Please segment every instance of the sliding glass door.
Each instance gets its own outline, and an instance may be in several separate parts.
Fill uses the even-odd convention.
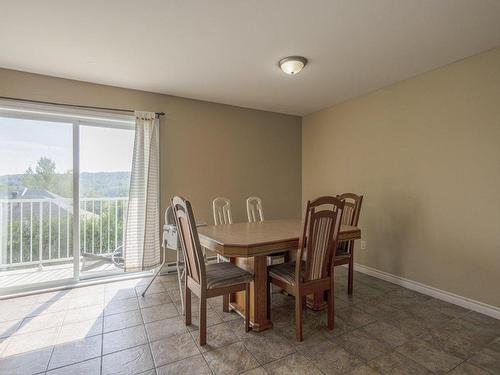
[[[130,116],[113,116],[91,113],[60,112],[50,108],[7,106],[0,102],[0,295],[66,284],[86,278],[123,273],[123,249],[134,136],[134,122]]]
[[[74,279],[73,216],[73,170],[74,166],[73,151],[73,135],[75,128],[73,123],[18,118],[0,117],[0,290],[10,290],[21,289],[35,285],[47,285],[55,281]]]
[[[124,272],[123,267],[123,249],[125,230],[134,137],[133,127],[108,127],[97,126],[83,122],[80,126],[80,238],[81,264],[81,276],[85,278],[120,273]]]

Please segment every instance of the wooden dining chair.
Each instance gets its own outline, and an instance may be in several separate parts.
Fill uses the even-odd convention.
[[[311,294],[328,292],[328,329],[332,330],[334,326],[334,270],[333,261],[338,243],[338,236],[340,228],[344,202],[335,197],[325,196],[307,202],[303,225],[303,229],[299,243],[299,247],[295,261],[268,267],[268,279],[271,285],[268,286],[268,314],[270,320],[270,290],[273,283],[295,297],[295,307],[296,337],[298,341],[302,341],[302,310],[306,296]]]
[[[253,275],[231,263],[227,262],[210,264],[205,264],[192,209],[190,202],[181,197],[176,196],[170,201],[173,209],[184,256],[186,269],[185,286],[185,322],[187,326],[191,325],[191,292],[199,298],[199,346],[206,345],[207,321],[207,299],[241,291],[245,291],[245,331],[249,332],[249,303],[250,283],[253,279]]]
[[[357,226],[358,224],[363,196],[357,195],[353,193],[345,193],[337,196],[340,200],[344,202],[344,208],[341,220],[341,225]],[[353,290],[354,260],[354,240],[349,241],[343,241],[338,243],[334,264],[336,266],[348,264],[348,294],[352,296]]]

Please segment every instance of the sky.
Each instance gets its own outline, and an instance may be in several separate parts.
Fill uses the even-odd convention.
[[[56,162],[56,173],[63,173],[73,169],[72,134],[72,124],[54,122],[19,119],[0,117],[0,176],[8,174],[22,174],[31,166],[34,170],[37,161],[42,156],[47,157]],[[131,167],[134,134],[132,130],[115,129],[80,125],[80,172],[97,172],[130,171]]]

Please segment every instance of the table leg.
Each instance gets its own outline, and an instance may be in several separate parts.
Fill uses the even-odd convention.
[[[240,267],[254,274],[254,280],[250,286],[250,319],[253,331],[263,331],[272,328],[272,323],[267,316],[267,288],[269,287],[267,281],[267,256],[257,256],[252,258],[235,258],[235,264]],[[231,307],[236,310],[241,314],[244,314],[245,302],[245,292],[239,292],[231,295]]]

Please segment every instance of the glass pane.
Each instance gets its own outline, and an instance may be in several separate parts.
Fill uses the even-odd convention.
[[[124,272],[122,255],[124,234],[134,139],[134,130],[81,125],[80,130],[80,236],[81,276],[98,276]]]
[[[73,277],[73,251],[72,240],[73,188],[72,184],[73,150],[72,124],[65,123],[0,117],[0,292],[6,292],[12,289],[18,290]]]

